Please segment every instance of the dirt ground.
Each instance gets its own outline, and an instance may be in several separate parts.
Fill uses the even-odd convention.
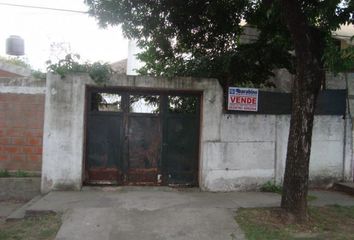
[[[3,240],[51,240],[55,239],[55,237],[61,225],[61,216],[56,214],[48,214],[48,215],[26,218],[20,220],[8,222],[4,222],[0,223],[0,239]]]

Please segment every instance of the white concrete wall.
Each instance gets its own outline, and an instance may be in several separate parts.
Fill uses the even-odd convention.
[[[46,82],[47,81],[38,79],[31,77],[19,77],[15,78],[0,78],[0,93],[7,93],[28,94],[44,94],[45,92],[46,86]]]
[[[125,86],[141,88],[184,90],[199,90],[203,92],[201,126],[199,183],[202,190],[213,191],[228,191],[254,189],[269,180],[274,180],[281,182],[284,172],[290,116],[286,115],[224,114],[222,105],[223,99],[222,90],[216,79],[176,78],[172,79],[115,75],[106,86]],[[64,79],[53,75],[49,75],[47,81],[44,136],[44,147],[42,177],[42,191],[46,192],[53,189],[79,189],[82,183],[83,163],[85,86],[94,83],[85,75],[68,76]],[[316,116],[313,137],[313,147],[311,156],[310,177],[313,181],[324,180],[338,180],[352,177],[352,162],[351,151],[344,139],[351,139],[351,131],[349,136],[344,134],[346,128],[351,128],[350,122],[344,120],[342,116]]]
[[[48,73],[47,81],[43,143],[42,191],[47,192],[54,189],[80,189],[82,182],[83,165],[84,125],[85,89],[86,85],[94,85],[93,81],[86,75],[80,75],[68,76],[64,79]],[[146,77],[140,77],[121,75],[115,75],[106,86],[119,86],[144,87],[160,89],[186,90],[190,89],[203,91],[203,111],[201,149],[202,153],[205,148],[203,142],[212,141],[220,141],[220,131],[218,127],[220,124],[222,112],[222,90],[216,79],[203,79],[181,78],[170,79]],[[201,176],[200,183],[204,181]],[[202,166],[204,161],[200,161]]]
[[[50,75],[47,79],[45,106],[44,129],[43,138],[42,177],[42,183],[41,188],[44,193],[54,189],[80,189],[82,182],[82,170],[83,166],[82,161],[83,157],[84,121],[85,85],[87,77],[77,76],[65,79],[61,79],[59,75]]]
[[[205,142],[207,149],[204,156],[204,186],[207,190],[216,191],[241,190],[253,189],[267,181],[275,179],[277,183],[281,183],[284,172],[290,121],[290,115],[239,115],[235,114],[229,115],[224,114],[220,125],[221,137],[220,141]],[[312,149],[310,163],[310,181],[318,183],[325,183],[330,181],[343,179],[344,160],[344,139],[345,121],[342,116],[316,116],[314,125]],[[347,172],[347,177],[350,177],[351,173]]]
[[[294,77],[288,70],[284,68],[279,68],[281,69],[277,69],[273,70],[273,72],[274,76],[270,77],[268,81],[273,83],[275,86],[275,88],[271,87],[267,89],[268,91],[281,92],[285,92],[290,93],[291,91],[292,86]],[[326,72],[326,84],[325,88],[328,89],[346,89],[346,78],[345,80],[346,75],[345,73],[333,74],[335,73]]]
[[[354,73],[347,73],[344,77],[346,88],[348,92],[347,105],[346,128],[347,129],[346,134],[346,146],[345,150],[346,154],[346,159],[344,162],[344,166],[345,166],[343,170],[345,176],[346,176],[345,180],[348,181],[352,182],[353,181],[354,163],[353,159],[354,147],[354,127],[353,123],[354,117]]]
[[[21,76],[28,77],[30,76],[32,72],[30,68],[28,68],[24,67],[9,63],[1,61],[0,62],[0,69],[5,71],[13,73]]]

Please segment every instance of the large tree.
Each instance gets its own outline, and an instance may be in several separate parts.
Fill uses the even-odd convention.
[[[325,56],[331,55],[325,53],[333,46],[331,31],[337,29],[341,24],[353,21],[354,4],[352,0],[343,1],[337,0],[309,0],[305,1],[295,0],[265,0],[261,1],[231,0],[215,0],[211,1],[186,0],[86,0],[92,16],[97,17],[101,25],[121,25],[126,37],[135,38],[146,51],[139,56],[147,63],[141,71],[147,74],[158,75],[186,75],[218,78],[224,87],[238,83],[251,82],[258,85],[267,81],[274,68],[285,67],[295,74],[292,100],[293,104],[290,127],[282,200],[281,206],[301,220],[307,219],[307,200],[309,164],[314,113],[317,96],[324,78]],[[242,29],[240,25],[242,18],[259,30],[258,38],[247,44],[242,44]]]

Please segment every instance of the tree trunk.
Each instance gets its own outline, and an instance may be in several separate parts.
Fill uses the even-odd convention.
[[[295,216],[297,220],[302,221],[307,220],[307,198],[309,170],[309,162],[311,150],[312,133],[315,107],[317,96],[321,86],[321,81],[324,77],[319,60],[315,53],[316,47],[316,39],[311,32],[305,16],[302,11],[299,1],[295,0],[282,0],[282,6],[284,14],[284,19],[291,35],[295,47],[296,61],[296,74],[292,90],[292,110],[286,160],[281,207]]]

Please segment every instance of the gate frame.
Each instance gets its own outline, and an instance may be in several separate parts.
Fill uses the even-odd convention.
[[[84,135],[83,144],[82,173],[82,179],[81,183],[83,187],[91,184],[87,182],[86,170],[87,154],[87,128],[88,116],[90,111],[91,101],[90,94],[96,92],[113,93],[122,92],[129,94],[139,94],[166,95],[164,96],[175,95],[196,96],[199,98],[198,117],[198,124],[199,128],[198,130],[197,163],[196,177],[197,181],[195,187],[200,188],[201,176],[202,176],[201,161],[202,132],[203,105],[203,98],[204,94],[202,90],[178,89],[164,88],[138,87],[124,86],[116,86],[106,85],[102,86],[87,84],[85,87],[84,99],[85,97],[84,106],[84,130],[83,137]],[[167,184],[162,186],[166,186],[175,187]],[[126,186],[124,184],[118,186]],[[106,184],[102,184],[103,187]],[[156,186],[161,186],[159,185],[153,185]],[[162,151],[161,156],[162,158]]]
[[[83,73],[67,74],[64,78],[56,74],[47,73],[43,145],[42,177],[41,186],[41,190],[43,194],[53,190],[79,190],[82,188],[84,169],[83,162],[85,161],[84,154],[85,110],[86,92],[85,90],[87,86],[99,86],[90,77],[87,73]],[[214,169],[215,165],[219,160],[219,142],[223,140],[221,133],[223,121],[223,93],[222,88],[217,79],[207,78],[179,77],[170,78],[162,77],[136,76],[129,76],[121,74],[113,74],[104,86],[115,87],[122,87],[125,89],[149,89],[165,91],[169,91],[202,92],[201,101],[199,155],[199,167],[198,176],[199,188],[204,191],[215,190],[220,178],[219,170]]]

